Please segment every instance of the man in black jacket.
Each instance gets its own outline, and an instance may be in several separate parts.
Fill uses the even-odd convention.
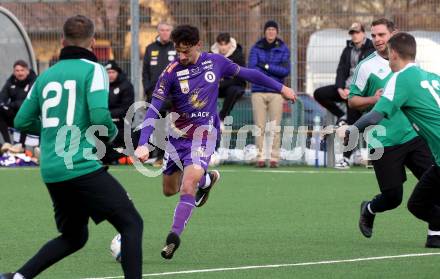
[[[243,79],[236,77],[231,78],[225,78],[220,82],[219,89],[219,97],[224,99],[223,105],[219,115],[221,122],[223,122],[224,118],[229,115],[233,108],[237,100],[244,94],[246,83]],[[241,66],[245,66],[245,60],[243,52],[241,45],[237,43],[235,39],[231,37],[229,33],[220,33],[216,39],[216,43],[212,45],[211,50],[214,53],[220,54],[228,58],[237,64]]]
[[[176,52],[173,43],[170,38],[171,37],[172,25],[162,22],[157,26],[158,34],[155,42],[151,43],[146,47],[143,62],[143,66],[142,79],[145,96],[147,101],[150,102],[152,97],[152,93],[159,77],[168,64],[176,58]],[[157,155],[157,160],[154,166],[161,166],[163,161],[164,151],[159,149],[156,151]],[[171,107],[171,102],[166,101],[160,111],[161,117],[165,117],[167,112]],[[165,130],[165,127],[161,128]]]
[[[112,148],[124,147],[124,118],[129,108],[134,102],[135,95],[133,86],[125,74],[115,61],[112,60],[104,64],[104,66],[108,73],[110,85],[109,90],[109,110],[113,121],[118,129],[118,134],[114,141],[108,146],[104,158],[102,159],[103,163],[108,164],[114,163],[124,155],[121,153],[117,152]]]
[[[4,151],[11,148],[11,139],[9,134],[8,127],[13,127],[13,121],[21,105],[26,98],[27,94],[31,88],[36,78],[35,72],[31,69],[25,61],[21,60],[17,60],[13,66],[13,73],[3,87],[0,93],[0,132],[6,144],[2,147],[2,151]],[[24,145],[26,134],[22,133],[20,135],[20,146],[14,147],[14,151],[17,148],[21,150]],[[5,148],[7,144],[8,148]]]
[[[347,104],[347,100],[349,93],[349,89],[356,65],[368,56],[375,51],[372,41],[366,37],[364,26],[358,22],[354,22],[349,29],[349,33],[352,39],[347,41],[347,45],[344,49],[341,55],[337,70],[336,81],[334,85],[332,85],[321,87],[315,90],[314,95],[315,100],[327,109],[338,118],[337,125],[340,125],[345,123],[351,125],[361,116],[361,112],[350,108],[347,105],[347,114],[335,103],[339,102],[343,102]],[[349,169],[349,159],[352,152],[348,151],[349,152],[344,152],[342,160],[336,163],[335,167],[339,169]]]

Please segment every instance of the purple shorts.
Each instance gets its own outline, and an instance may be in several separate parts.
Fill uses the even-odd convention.
[[[165,152],[164,161],[164,165],[163,174],[170,175],[179,170],[183,171],[184,168],[190,165],[197,165],[204,169],[205,173],[207,171],[209,164],[211,156],[215,150],[216,140],[207,140],[205,139],[200,142],[190,139],[181,138],[177,139],[171,137],[169,141]]]

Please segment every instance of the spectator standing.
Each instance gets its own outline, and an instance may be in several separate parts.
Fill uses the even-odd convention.
[[[2,151],[13,150],[20,153],[23,149],[26,137],[26,134],[22,133],[20,135],[20,143],[12,147],[11,144],[12,142],[9,134],[8,127],[13,127],[13,121],[19,109],[26,98],[27,95],[37,77],[35,73],[24,60],[17,60],[13,65],[13,73],[7,80],[0,93],[0,132],[5,143],[2,147]]]
[[[168,64],[176,58],[176,51],[173,43],[170,38],[173,28],[171,24],[163,22],[157,26],[158,35],[155,41],[146,47],[143,62],[142,82],[147,101],[151,102],[153,92],[160,75]],[[167,112],[170,110],[171,106],[170,100],[167,99],[160,111],[161,116],[165,117]],[[163,162],[164,151],[159,149],[157,151],[157,159],[154,166],[162,166]],[[160,127],[161,131],[165,129],[165,127]]]
[[[264,37],[255,43],[250,50],[248,67],[257,70],[283,84],[285,78],[290,74],[290,52],[286,44],[278,37],[279,27],[276,21],[270,20],[264,24]],[[257,163],[256,167],[265,167],[265,152],[263,149],[266,122],[271,122],[275,127],[279,127],[281,123],[284,99],[280,93],[266,87],[255,84],[252,84],[251,90],[252,94],[251,98],[252,102],[254,122],[257,127],[261,129],[261,134],[256,137],[256,145],[258,150]],[[273,142],[270,154],[270,167],[274,168],[278,167],[280,155],[280,131],[276,129],[271,129],[273,134]]]

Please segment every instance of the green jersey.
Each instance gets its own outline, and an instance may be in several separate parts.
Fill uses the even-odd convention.
[[[384,59],[376,51],[359,63],[355,71],[354,77],[351,85],[349,99],[354,96],[369,97],[374,96],[377,90],[385,88],[385,85],[392,75],[388,60]],[[369,146],[375,148],[380,147],[379,143],[384,147],[402,144],[416,137],[417,135],[410,123],[402,112],[396,112],[392,119],[384,119],[378,124],[384,127],[386,132],[386,136],[380,136],[374,130],[369,134],[369,138],[375,138],[380,142],[369,140]]]
[[[109,84],[106,70],[99,64],[86,59],[66,59],[59,62],[39,76],[20,109],[14,122],[17,129],[25,131],[40,131],[40,146],[41,150],[40,165],[42,175],[44,182],[49,183],[64,181],[90,173],[102,167],[100,161],[95,157],[96,144],[94,132],[88,129],[92,126],[91,118],[96,109],[105,109],[108,113],[108,104]],[[109,133],[116,132],[111,128]]]
[[[427,141],[428,145],[433,153],[436,162],[440,167],[440,76],[423,70],[418,67],[414,63],[410,63],[402,70],[394,74],[387,84],[384,93],[377,104],[374,106],[373,110],[382,113],[387,118],[393,118],[396,113],[402,111],[414,125],[418,133]]]

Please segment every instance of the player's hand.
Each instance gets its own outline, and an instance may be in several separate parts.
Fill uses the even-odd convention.
[[[382,89],[378,89],[375,93],[374,97],[376,102],[379,100],[383,93],[383,89],[381,88]]]
[[[148,160],[149,156],[149,150],[147,146],[144,146],[142,145],[137,147],[134,153],[134,156],[140,160],[142,162],[144,162]]]
[[[292,101],[294,104],[295,100],[296,102],[297,96],[293,89],[292,89],[288,87],[283,85],[281,92],[282,96],[286,99]]]
[[[347,100],[349,95],[349,92],[351,92],[347,89],[338,88],[337,91],[338,89],[338,93],[343,100]]]

